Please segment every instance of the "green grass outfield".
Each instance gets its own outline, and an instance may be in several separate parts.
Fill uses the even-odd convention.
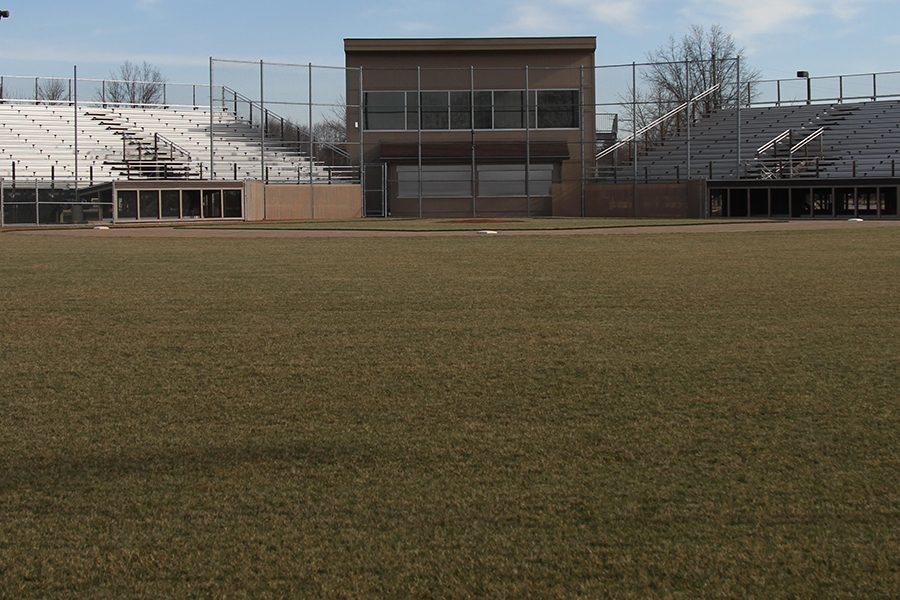
[[[900,235],[887,230],[631,236],[295,239],[122,239],[0,234],[0,597],[560,597],[896,597],[900,591],[900,416]]]
[[[523,230],[553,230],[686,225],[704,225],[741,222],[747,223],[774,222],[770,220],[724,219],[639,219],[617,218],[511,218],[412,219],[398,218],[372,218],[334,221],[321,220],[307,221],[237,222],[215,223],[200,223],[175,226],[191,228],[266,229],[297,230],[312,230],[431,231]]]

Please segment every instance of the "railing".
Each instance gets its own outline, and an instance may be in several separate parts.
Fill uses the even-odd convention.
[[[868,178],[895,179],[900,176],[900,161],[893,158],[860,159],[849,156],[810,156],[771,158],[743,160],[739,165],[734,159],[722,159],[710,161],[696,161],[689,174],[684,165],[665,165],[653,164],[641,165],[636,175],[630,164],[613,170],[603,166],[597,166],[587,174],[589,182],[624,183],[682,182],[692,179],[704,179],[711,182],[725,180],[729,181],[771,179],[821,180],[824,184],[837,178]],[[766,176],[765,172],[772,172],[775,176]]]
[[[77,100],[78,104],[85,105],[185,108],[195,108],[209,105],[209,85],[205,84],[153,81],[80,78],[51,77],[33,76],[0,76],[0,101],[29,101],[34,103],[71,105]],[[79,92],[75,98],[76,83]]]
[[[617,136],[618,132],[618,123],[619,115],[616,113],[596,113],[595,130],[598,135],[606,135]]]
[[[720,89],[720,84],[716,84],[690,100],[680,105],[624,139],[596,154],[594,159],[598,161],[604,157],[614,152],[623,146],[634,141],[637,137],[646,133],[669,120],[683,111],[687,110],[692,104],[701,100],[716,92]]]
[[[786,106],[807,104],[836,103],[900,99],[900,71],[888,71],[884,72],[760,80],[747,82],[744,87],[745,106],[757,107],[768,106]]]
[[[249,112],[247,119],[252,126],[254,122],[254,109],[257,115],[256,124],[264,128],[266,135],[271,135],[289,143],[294,138],[295,144],[312,143],[314,154],[317,147],[320,154],[324,148],[331,156],[310,156],[330,164],[343,161],[349,163],[351,157],[347,151],[330,142],[324,141],[316,141],[308,127],[297,125],[288,118],[283,117],[261,106],[260,102],[249,98],[226,86],[222,86],[222,103],[227,109],[230,105],[235,116],[242,118],[240,106],[246,104]],[[275,124],[274,135],[272,128]]]

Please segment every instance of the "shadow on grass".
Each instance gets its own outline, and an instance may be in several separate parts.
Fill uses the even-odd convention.
[[[346,445],[299,441],[271,444],[252,442],[212,447],[155,449],[142,452],[136,449],[119,453],[10,460],[0,472],[0,489],[9,490],[68,488],[83,482],[110,482],[137,477],[144,478],[172,477],[190,481],[237,469],[265,470],[296,469],[303,471],[338,465],[345,468],[372,458],[375,449],[352,443]]]

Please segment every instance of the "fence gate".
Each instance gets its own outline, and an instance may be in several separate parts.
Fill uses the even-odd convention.
[[[365,164],[364,190],[365,212],[365,217],[388,217],[387,194],[387,163]]]

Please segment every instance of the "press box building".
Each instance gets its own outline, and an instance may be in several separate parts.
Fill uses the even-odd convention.
[[[583,181],[593,159],[594,121],[594,37],[422,39],[345,39],[347,78],[346,87],[348,146],[365,167],[365,212],[370,215],[453,217],[515,215],[582,215]]]

